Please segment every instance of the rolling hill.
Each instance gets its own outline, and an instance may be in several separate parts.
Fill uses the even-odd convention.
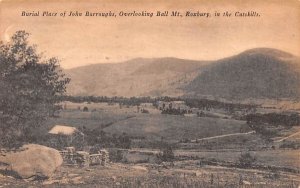
[[[148,59],[138,58],[122,63],[100,64],[91,65],[67,70],[65,70],[66,75],[71,78],[72,81],[67,89],[68,94],[73,95],[87,95],[110,96],[123,96],[127,97],[134,96],[179,96],[184,94],[182,89],[180,89],[182,86],[187,84],[197,76],[200,69],[209,62],[204,62],[171,58],[160,58]]]
[[[234,56],[214,61],[197,61],[172,58],[158,58],[148,59],[140,58],[131,60],[121,63],[97,64],[65,70],[66,73],[72,80],[67,90],[68,94],[73,95],[123,96],[127,97],[136,96],[191,96],[195,97],[212,96],[216,98],[237,99],[258,98],[262,99],[267,98],[273,99],[280,98],[297,98],[300,94],[300,63],[299,58],[285,52],[279,50],[267,48],[258,48],[246,51]]]
[[[217,61],[201,72],[185,89],[192,95],[211,95],[217,97],[231,99],[262,98],[268,98],[272,99],[281,98],[296,98],[300,96],[300,63],[298,59],[292,55],[285,52],[273,49],[261,48],[246,51],[238,55]]]

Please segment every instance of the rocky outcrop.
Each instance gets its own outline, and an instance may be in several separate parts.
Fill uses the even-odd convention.
[[[33,144],[28,144],[30,145],[25,145],[17,151],[12,152],[12,151],[4,153],[0,156],[1,172],[3,173],[12,175],[16,177],[25,179],[30,178],[42,178],[46,179],[52,176],[55,171],[62,165],[63,160],[59,152],[55,149],[44,146]]]

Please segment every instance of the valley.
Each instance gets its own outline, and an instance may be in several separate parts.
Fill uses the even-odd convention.
[[[241,187],[297,187],[300,183],[300,141],[299,92],[299,70],[295,64],[295,57],[284,52],[270,49],[253,49],[238,55],[213,62],[185,60],[173,58],[149,59],[136,59],[123,63],[93,65],[66,70],[66,74],[71,77],[72,82],[67,89],[68,94],[62,98],[57,111],[45,121],[43,125],[31,133],[37,137],[35,143],[66,152],[65,148],[74,148],[80,152],[91,152],[100,150],[109,152],[109,162],[105,165],[85,166],[79,165],[62,165],[52,178],[45,181],[16,181],[0,176],[2,187],[26,186],[63,187],[87,187],[101,184],[101,187]],[[64,139],[63,131],[70,128],[80,134],[80,139]],[[53,137],[50,133],[55,126],[62,127],[62,134]],[[289,66],[295,66],[292,70]]]

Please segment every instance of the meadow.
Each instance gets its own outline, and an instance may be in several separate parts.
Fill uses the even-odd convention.
[[[44,129],[45,133],[54,125],[59,124],[77,127],[85,127],[91,130],[101,130],[111,135],[121,135],[125,133],[132,138],[142,138],[141,142],[153,142],[160,143],[165,142],[173,144],[175,157],[174,166],[166,166],[156,163],[155,157],[162,150],[149,147],[140,148],[133,144],[131,149],[120,149],[128,154],[121,153],[121,157],[133,158],[128,160],[121,160],[122,163],[113,163],[103,169],[95,167],[83,172],[76,168],[65,170],[79,175],[83,181],[72,183],[72,177],[66,185],[59,180],[57,186],[88,187],[92,185],[100,185],[104,187],[242,187],[297,187],[300,181],[299,173],[300,167],[300,150],[276,148],[271,140],[267,140],[257,133],[228,136],[191,143],[191,140],[237,133],[245,133],[251,131],[245,121],[215,117],[201,117],[193,116],[189,117],[177,115],[159,114],[152,109],[154,113],[142,113],[138,111],[136,106],[122,106],[118,104],[96,103],[68,103],[67,108],[61,111],[59,117],[47,119]],[[241,154],[247,152],[256,159],[252,167],[243,169],[238,166]],[[250,182],[251,186],[243,185],[242,179]],[[218,163],[206,163],[201,165],[201,161],[213,161]],[[107,179],[107,174],[111,174],[115,179]],[[295,129],[285,130],[284,135]],[[84,107],[89,109],[83,112]],[[134,167],[141,164],[143,167]],[[119,148],[106,148],[110,150]],[[295,171],[287,171],[291,168]],[[54,184],[48,186],[53,187]]]

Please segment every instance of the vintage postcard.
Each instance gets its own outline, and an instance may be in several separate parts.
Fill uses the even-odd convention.
[[[0,188],[38,187],[161,188],[251,187],[270,188],[278,187],[299,188],[300,182],[300,0],[292,0],[138,0],[0,0]]]

